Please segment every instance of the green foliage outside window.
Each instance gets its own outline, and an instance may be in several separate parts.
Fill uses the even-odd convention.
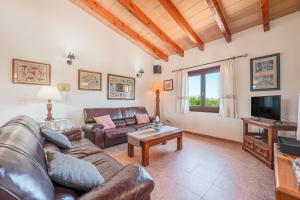
[[[192,96],[194,97],[189,97],[189,105],[192,106],[199,106],[201,101],[201,100],[200,96]]]
[[[220,99],[212,98],[207,98],[205,101],[205,106],[210,107],[219,107],[220,103]],[[193,97],[189,97],[189,105],[192,106],[200,106],[201,104],[201,97],[199,96],[191,96]]]

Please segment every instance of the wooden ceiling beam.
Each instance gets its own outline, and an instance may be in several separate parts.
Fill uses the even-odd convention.
[[[180,47],[155,23],[133,2],[130,0],[118,0],[119,3],[124,7],[133,15],[138,19],[157,36],[168,45],[174,49],[179,55],[183,57],[184,55],[184,50]]]
[[[175,21],[185,32],[188,36],[196,45],[200,50],[203,50],[204,48],[204,43],[186,20],[181,14],[174,4],[173,4],[171,0],[158,0],[160,3],[165,9],[169,14]]]
[[[262,15],[263,24],[264,32],[266,32],[270,30],[270,21],[269,6],[269,0],[260,0],[260,3]]]
[[[224,16],[221,9],[220,5],[217,0],[206,0],[206,1],[209,6],[217,24],[227,43],[231,42],[231,33],[229,29]]]
[[[142,44],[147,47],[150,51],[161,59],[167,62],[169,57],[158,48],[146,39],[131,28],[105,8],[99,3],[98,3],[94,0],[80,0],[83,4],[101,16],[105,19],[124,33],[134,40]]]

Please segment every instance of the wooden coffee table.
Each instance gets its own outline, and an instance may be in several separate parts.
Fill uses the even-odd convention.
[[[144,166],[148,166],[149,164],[149,148],[152,146],[160,144],[165,143],[169,140],[176,139],[177,137],[177,150],[181,150],[182,148],[182,129],[177,128],[175,127],[167,126],[163,126],[159,131],[149,128],[146,129],[133,132],[127,133],[128,141],[128,156],[133,158],[134,154],[134,146],[137,146],[142,148],[142,165]]]

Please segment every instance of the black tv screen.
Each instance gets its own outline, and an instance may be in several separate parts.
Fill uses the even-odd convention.
[[[251,97],[251,115],[254,117],[271,119],[280,121],[281,119],[281,99],[280,95],[276,95],[278,96],[267,96]]]

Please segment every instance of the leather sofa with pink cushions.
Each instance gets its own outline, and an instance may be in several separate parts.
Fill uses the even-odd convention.
[[[138,130],[146,127],[150,125],[150,123],[137,124],[137,121],[135,115],[138,114],[148,114],[145,107],[124,107],[122,108],[85,108],[83,112],[84,114],[84,120],[85,124],[82,128],[85,133],[85,137],[90,139],[94,143],[101,148],[105,148],[114,145],[127,142],[127,137],[126,133]],[[116,128],[109,129],[105,129],[101,124],[96,124],[94,118],[97,117],[104,116],[109,114],[116,127]],[[151,118],[149,121],[153,120]]]

